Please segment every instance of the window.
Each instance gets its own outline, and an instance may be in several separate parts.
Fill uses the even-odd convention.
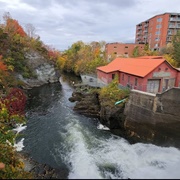
[[[157,29],[161,28],[161,24],[160,24],[156,26]]]
[[[157,22],[161,22],[162,20],[162,18],[158,18],[157,21]]]
[[[114,48],[117,48],[117,46],[114,46]]]
[[[122,76],[122,80],[124,80],[124,73]]]
[[[159,35],[160,33],[160,31],[156,31],[156,35]]]
[[[114,52],[114,54],[117,54],[117,52]]]
[[[170,30],[168,30],[168,35],[171,35],[172,33],[172,31]]]
[[[112,74],[112,79],[116,78],[115,77],[115,74]]]
[[[130,83],[130,76],[128,76],[128,83]]]
[[[157,37],[156,36],[155,41],[159,41],[159,38]]]
[[[128,48],[128,46],[125,46],[125,48]]]
[[[135,78],[135,86],[137,86],[138,80],[139,79]]]

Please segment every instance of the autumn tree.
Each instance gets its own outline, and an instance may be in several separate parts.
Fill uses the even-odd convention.
[[[180,67],[180,31],[177,31],[177,33],[173,38],[172,42],[173,46],[173,53],[172,54],[175,61],[177,61],[177,66]]]
[[[20,25],[17,20],[13,19],[9,19],[11,18],[7,19],[5,28],[5,32],[9,33],[11,36],[15,36],[13,35],[18,34],[23,37],[27,35],[26,34],[24,30]]]
[[[160,55],[170,54],[171,56],[173,53],[173,48],[174,50],[173,45],[172,43],[168,43],[167,45],[160,49]]]
[[[133,56],[134,57],[138,57],[140,55],[139,51],[139,47],[137,45],[133,50],[133,54],[132,52]]]
[[[82,41],[79,41],[75,43],[66,51],[65,51],[63,59],[64,65],[63,66],[65,71],[72,72],[73,72],[78,75],[82,73],[95,73],[96,71],[96,67],[105,64],[105,60],[104,56],[103,47],[105,43],[101,42],[102,43],[96,42],[94,41],[88,44],[83,43]],[[63,64],[59,62],[59,64]]]
[[[145,44],[144,48],[140,55],[143,56],[157,56],[158,55],[158,51],[156,51],[149,49],[149,44]]]

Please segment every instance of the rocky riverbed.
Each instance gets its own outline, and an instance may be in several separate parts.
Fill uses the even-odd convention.
[[[42,164],[37,162],[30,157],[30,155],[21,152],[19,155],[20,160],[24,163],[24,170],[28,172],[32,173],[33,177],[33,179],[68,179],[68,170],[63,168],[58,168],[60,169],[53,168],[47,164]]]
[[[95,91],[89,92],[88,86],[84,86],[80,88],[82,89],[77,88],[72,94],[72,97],[69,98],[69,101],[73,102],[77,102],[76,103],[74,107],[74,111],[89,117],[94,117],[99,119],[100,123],[108,127],[112,133],[123,137],[127,137],[127,136],[124,125],[125,116],[123,112],[124,112],[125,104],[118,106],[111,107],[109,106],[105,106],[101,105],[103,104],[102,100],[99,99],[99,94]]]

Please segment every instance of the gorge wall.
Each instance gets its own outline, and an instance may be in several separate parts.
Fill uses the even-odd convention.
[[[35,77],[28,78],[24,78],[21,74],[17,74],[16,77],[18,79],[23,82],[23,88],[26,89],[30,89],[34,87],[40,86],[45,84],[50,83],[58,82],[59,80],[59,75],[54,66],[51,62],[36,51],[30,51],[25,55],[26,57],[26,63],[27,65],[31,70],[35,76]]]

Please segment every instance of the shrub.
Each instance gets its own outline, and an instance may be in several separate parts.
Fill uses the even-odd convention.
[[[129,96],[129,90],[127,89],[120,89],[118,86],[118,79],[116,76],[115,79],[107,86],[102,88],[99,93],[100,95],[100,100],[103,106],[114,106],[115,102],[116,102]]]

